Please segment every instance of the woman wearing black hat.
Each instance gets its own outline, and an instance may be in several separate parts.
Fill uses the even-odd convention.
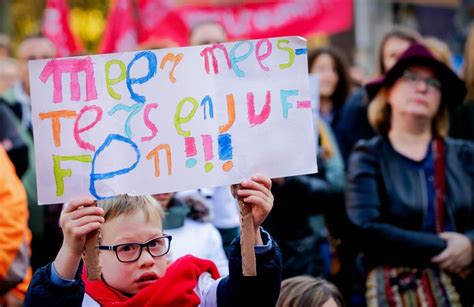
[[[410,306],[425,305],[432,306],[473,305],[473,284],[472,280],[474,232],[474,144],[462,141],[456,141],[446,138],[449,110],[461,104],[466,92],[464,84],[451,69],[434,58],[426,48],[418,44],[412,44],[401,56],[393,67],[381,77],[365,87],[371,100],[369,108],[369,121],[379,135],[370,140],[359,142],[350,157],[346,195],[346,204],[349,217],[359,230],[360,242],[369,272],[367,282],[367,297],[369,305],[375,304],[393,306],[401,304]]]

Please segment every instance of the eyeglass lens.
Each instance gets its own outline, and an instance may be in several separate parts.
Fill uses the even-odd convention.
[[[417,73],[409,71],[405,71],[403,75],[404,78],[411,82],[416,83],[423,81],[426,85],[428,88],[433,89],[440,90],[441,88],[441,83],[438,79],[431,77],[424,77],[421,75]]]
[[[126,244],[118,246],[116,252],[118,257],[120,261],[129,262],[137,260],[140,256],[143,248],[146,247],[147,251],[154,257],[158,257],[163,255],[167,253],[169,249],[169,238],[165,237],[156,238],[147,242],[143,244],[135,243]]]

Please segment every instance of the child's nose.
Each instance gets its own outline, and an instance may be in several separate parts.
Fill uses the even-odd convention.
[[[144,248],[140,257],[138,260],[139,265],[140,267],[144,266],[145,267],[152,266],[154,263],[154,258],[149,252],[146,248]]]

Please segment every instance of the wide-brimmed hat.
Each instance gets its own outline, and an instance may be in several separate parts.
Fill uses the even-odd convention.
[[[387,85],[392,85],[403,73],[409,66],[425,66],[434,70],[437,78],[440,80],[442,86],[441,90],[442,94],[442,101],[447,104],[449,109],[453,109],[462,103],[466,93],[466,87],[464,82],[457,76],[453,70],[443,63],[437,60],[426,47],[418,43],[413,43],[399,58],[393,67],[383,75],[365,85],[366,90],[370,101],[376,96],[381,88]]]

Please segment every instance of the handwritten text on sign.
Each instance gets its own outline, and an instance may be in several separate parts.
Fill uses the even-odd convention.
[[[29,64],[31,85],[39,199],[40,203],[55,203],[67,201],[75,197],[87,195],[100,199],[119,194],[148,194],[235,183],[258,172],[271,177],[278,177],[315,172],[316,163],[307,67],[306,42],[299,37],[286,37],[201,46],[34,61]]]

